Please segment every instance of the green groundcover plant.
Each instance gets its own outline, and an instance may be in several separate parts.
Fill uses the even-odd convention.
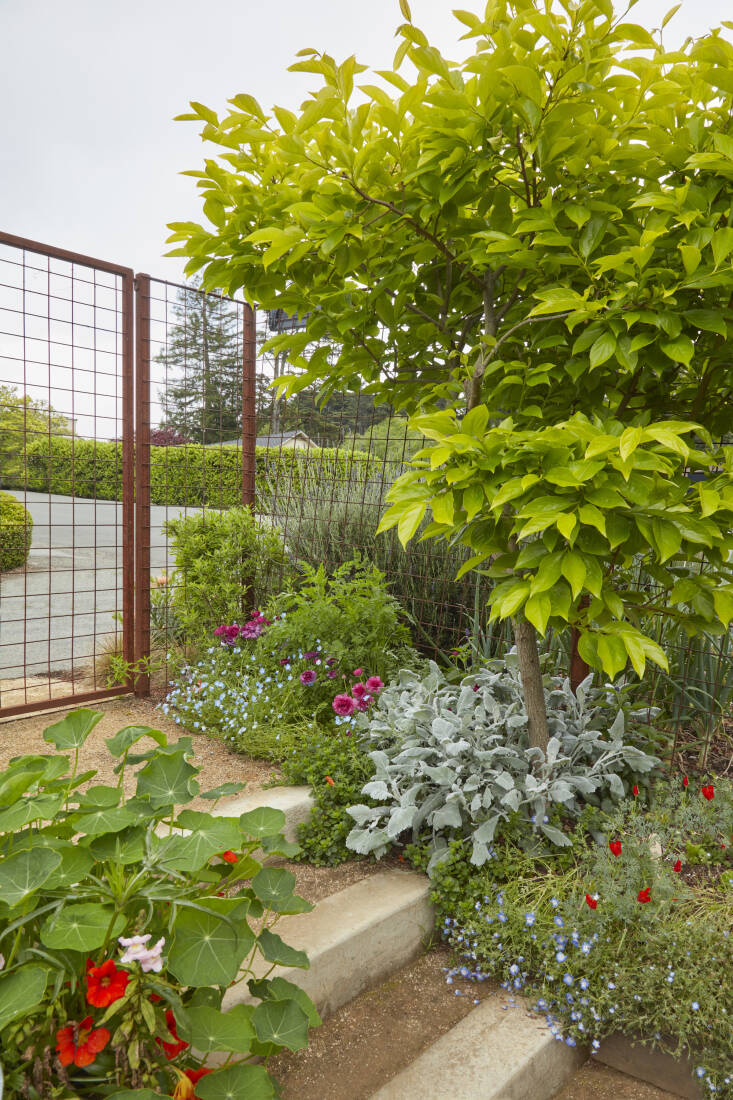
[[[486,662],[456,684],[449,683],[438,666],[431,662],[427,675],[405,671],[381,693],[374,708],[356,719],[358,734],[373,763],[375,776],[363,789],[372,804],[355,804],[347,810],[355,823],[346,845],[357,853],[381,855],[404,832],[411,829],[413,840],[429,837],[431,871],[447,854],[450,838],[467,835],[472,841],[471,861],[479,866],[491,858],[491,846],[499,825],[520,817],[528,834],[535,832],[554,845],[570,845],[563,823],[578,817],[587,802],[611,809],[642,776],[649,776],[659,761],[631,743],[639,716],[629,708],[626,714],[616,693],[592,687],[589,676],[573,694],[567,679],[546,677],[545,691],[550,737],[546,752],[529,744],[527,715],[516,654],[513,650],[502,660]]]
[[[263,612],[255,612],[240,623],[223,623],[213,631],[212,644],[196,661],[183,666],[164,703],[163,711],[183,726],[223,738],[230,747],[273,760],[282,759],[290,750],[295,732],[314,725],[329,727],[348,720],[354,712],[370,709],[387,679],[404,663],[417,663],[399,605],[386,590],[383,573],[366,563],[356,559],[339,566],[330,577],[323,568],[304,566],[301,587],[275,596]]]
[[[733,1067],[730,1044],[733,991],[728,977],[733,969],[733,787],[729,780],[702,780],[678,776],[654,786],[648,805],[641,805],[643,794],[623,802],[610,814],[588,809],[573,835],[573,848],[556,854],[528,846],[524,834],[507,829],[489,862],[479,872],[469,864],[466,842],[453,844],[449,859],[436,869],[433,892],[445,937],[461,957],[447,978],[499,979],[510,1001],[521,992],[544,1014],[557,1040],[597,1051],[604,1036],[620,1031],[677,1055],[687,1052],[706,1094],[733,1097]],[[424,866],[429,853],[412,851],[414,861]]]
[[[211,803],[242,788],[238,782],[200,793],[190,737],[171,744],[159,730],[128,725],[105,743],[117,762],[118,785],[87,785],[96,772],[78,773],[79,749],[103,714],[82,708],[46,729],[44,737],[57,752],[16,757],[0,777],[0,1047],[9,1095],[31,1100],[116,1097],[222,1100],[231,1096],[276,1097],[279,1093],[265,1066],[269,1056],[283,1049],[297,1050],[307,1046],[309,1027],[321,1022],[309,998],[295,984],[269,974],[276,965],[308,968],[307,955],[286,945],[273,928],[281,914],[307,912],[312,905],[293,893],[295,877],[282,868],[261,865],[262,854],[293,857],[298,848],[283,837],[283,812],[263,807],[233,818],[191,809],[187,804],[198,795]],[[125,770],[137,764],[135,796],[126,800],[122,789]],[[155,742],[150,750],[131,752],[142,738]]]
[[[7,571],[20,567],[26,562],[32,542],[33,522],[32,516],[16,498],[8,493],[0,492],[0,572]]]

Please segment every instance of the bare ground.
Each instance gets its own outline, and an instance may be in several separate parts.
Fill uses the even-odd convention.
[[[189,731],[183,730],[159,711],[150,700],[131,697],[115,698],[90,706],[104,713],[104,717],[95,728],[80,751],[80,770],[96,769],[95,784],[117,784],[113,769],[118,761],[109,754],[104,741],[126,725],[142,725],[163,731],[171,742]],[[222,743],[203,735],[193,733],[195,764],[201,768],[199,779],[203,790],[231,781],[247,782],[246,793],[263,788],[271,778],[279,778],[279,770],[273,765],[229,752]],[[61,720],[69,711],[65,709],[0,721],[0,768],[5,768],[12,757],[32,753],[49,753],[54,747],[43,740],[43,731],[50,725]],[[135,775],[129,768],[124,783],[126,796],[134,794]],[[150,739],[143,739],[139,744],[141,751],[156,744]]]

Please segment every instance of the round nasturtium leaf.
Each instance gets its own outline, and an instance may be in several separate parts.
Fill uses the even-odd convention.
[[[183,749],[171,754],[157,753],[137,775],[137,795],[149,799],[153,805],[158,807],[187,803],[198,791],[198,785],[193,778],[198,774],[198,770],[186,760],[185,753]]]
[[[239,823],[242,831],[251,836],[258,837],[273,836],[279,834],[286,824],[285,814],[280,810],[269,807],[259,807],[239,816]]]
[[[202,1077],[196,1086],[197,1096],[202,1100],[243,1100],[276,1100],[278,1095],[275,1084],[263,1066],[255,1065],[237,1064]]]
[[[145,726],[130,725],[121,729],[112,737],[105,740],[109,752],[114,756],[120,756],[134,744],[145,737],[151,738],[160,746],[166,746],[167,738],[160,730]]]
[[[94,728],[103,717],[103,713],[86,708],[80,708],[68,714],[63,720],[46,728],[43,735],[44,740],[55,745],[59,751],[78,749],[85,741]]]
[[[227,985],[236,977],[244,955],[254,943],[254,936],[245,921],[236,927],[232,923],[228,923],[214,911],[186,908],[179,912],[174,923],[174,934],[168,957],[168,970],[184,985],[195,987],[209,985]]]
[[[50,949],[71,950],[84,952],[96,950],[105,942],[105,938],[112,922],[113,911],[111,907],[92,902],[67,905],[46,919],[40,930],[40,939],[44,946]],[[112,927],[111,935],[114,940],[124,931],[126,920],[120,913],[116,918]]]
[[[5,975],[0,974],[0,1029],[4,1028],[11,1021],[27,1014],[40,1005],[46,988],[49,971],[44,967],[32,964]]]
[[[214,1051],[232,1051],[238,1053],[249,1053],[255,1034],[251,1021],[254,1010],[252,1005],[236,1005],[226,1013],[215,1007],[204,1005],[186,1007],[187,1024],[183,1030],[185,1037],[195,1049],[203,1053]]]
[[[292,1051],[303,1049],[308,1045],[308,1031],[309,1023],[307,1015],[295,1000],[267,1000],[256,1006],[251,1020],[258,1039],[262,1042],[269,1042]]]
[[[62,858],[60,853],[45,846],[21,851],[0,861],[0,896],[6,905],[15,906],[40,887],[61,864]]]

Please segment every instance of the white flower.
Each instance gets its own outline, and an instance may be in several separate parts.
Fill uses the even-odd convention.
[[[150,933],[143,936],[119,937],[119,943],[126,949],[119,960],[124,964],[130,964],[138,961],[143,972],[155,971],[159,973],[162,969],[162,949],[165,941],[164,937],[160,939],[151,947],[146,946],[151,937]]]

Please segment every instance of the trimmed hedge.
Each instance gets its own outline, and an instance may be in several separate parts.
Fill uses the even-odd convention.
[[[26,449],[26,478],[22,485],[8,484],[7,488],[26,488],[33,491],[101,500],[120,500],[122,495],[122,444],[118,441],[109,442],[53,437],[33,441]],[[175,447],[151,447],[151,503],[157,505],[226,508],[241,504],[241,449],[237,447],[206,447],[189,444]],[[270,486],[277,486],[279,493],[298,495],[303,475],[322,477],[327,482],[363,478],[367,472],[381,479],[382,461],[361,452],[345,452],[334,449],[300,450],[257,447],[256,452],[256,494],[261,499],[268,498]]]
[[[0,492],[0,573],[20,567],[26,562],[32,541],[33,521],[31,515],[19,501],[8,493]]]

